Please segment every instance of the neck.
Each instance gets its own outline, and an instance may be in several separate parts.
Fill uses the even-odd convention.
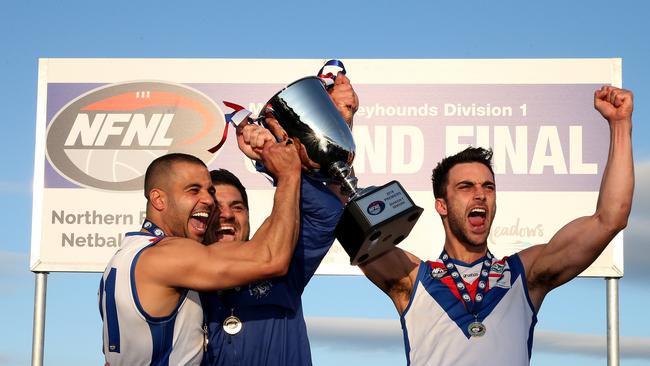
[[[483,257],[487,254],[487,244],[477,246],[446,240],[444,247],[450,257],[454,259],[459,260],[466,263],[472,263],[479,259]]]
[[[146,219],[152,223],[164,232],[165,236],[172,236],[171,230],[165,225],[164,226],[164,221],[154,215],[151,216],[147,215]],[[142,231],[146,231],[155,235],[157,234],[153,232],[153,228],[148,229],[143,226],[141,230]]]

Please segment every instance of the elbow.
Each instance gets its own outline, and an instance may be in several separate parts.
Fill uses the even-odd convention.
[[[614,228],[613,228],[615,231],[617,233],[621,231],[627,227],[628,223],[628,218],[626,215],[625,217],[619,220],[617,221],[619,222],[614,223]]]
[[[613,223],[616,231],[619,232],[627,227],[632,204],[631,199],[628,201],[626,201],[620,204],[619,209]]]
[[[260,264],[259,262],[260,275],[265,278],[281,277],[287,274],[290,261],[290,257],[288,256],[268,255]]]
[[[281,266],[278,266],[274,272],[273,276],[271,277],[280,277],[285,276],[288,272],[288,260],[287,263]]]
[[[600,218],[601,225],[613,236],[614,236],[627,227],[628,223],[629,213],[629,209],[622,208],[617,212],[610,215],[601,215]]]
[[[270,261],[266,267],[266,274],[268,278],[279,277],[285,276],[288,272],[289,262],[288,258],[286,259],[275,259]]]

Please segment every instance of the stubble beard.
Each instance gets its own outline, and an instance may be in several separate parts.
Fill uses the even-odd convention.
[[[455,210],[448,210],[449,213],[447,217],[448,226],[453,235],[457,238],[460,243],[472,248],[482,247],[487,245],[487,235],[485,240],[477,241],[470,239],[466,231],[465,226],[465,217],[455,214]],[[489,235],[489,229],[488,232]]]

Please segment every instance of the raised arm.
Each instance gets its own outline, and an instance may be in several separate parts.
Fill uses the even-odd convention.
[[[378,287],[391,298],[401,315],[408,304],[417,273],[420,259],[410,253],[396,247],[382,255],[360,266],[365,275]],[[349,127],[353,129],[353,117],[359,107],[359,99],[346,75],[339,72],[333,86],[329,91],[330,96]],[[344,204],[348,202],[348,197],[340,193],[340,184],[330,184],[329,188],[335,193]],[[353,169],[350,174],[354,175]]]
[[[333,86],[327,91],[335,105],[350,128],[352,130],[353,122],[353,117],[359,107],[359,101],[358,96],[354,90],[348,77],[341,72],[339,72]]]
[[[633,102],[633,94],[629,91],[609,86],[605,86],[594,93],[594,106],[608,122],[610,130],[610,141],[608,159],[603,174],[596,209],[593,215],[579,218],[566,225],[553,236],[548,244],[532,247],[521,252],[520,256],[525,267],[531,299],[538,310],[545,295],[554,288],[572,279],[587,268],[601,253],[618,232],[625,228],[631,208],[634,184],[634,175],[631,138]]]
[[[190,239],[174,237],[165,239],[155,246],[143,252],[136,269],[136,276],[141,275],[160,287],[177,288],[188,288],[198,290],[211,290],[229,288],[267,278],[285,274],[297,239],[299,223],[300,162],[295,148],[290,142],[277,143],[266,141],[260,155],[269,172],[275,176],[277,184],[272,211],[249,242],[234,242],[204,245]]]
[[[353,127],[353,118],[359,107],[359,99],[348,77],[341,72],[339,72],[333,86],[328,89],[328,93],[337,109],[350,129],[351,131]],[[341,187],[339,183],[335,182],[328,183],[328,188],[336,195],[343,204],[347,204],[349,197],[341,192]],[[354,176],[354,168],[351,166],[351,175]]]

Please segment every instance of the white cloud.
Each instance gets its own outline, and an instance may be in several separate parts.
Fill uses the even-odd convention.
[[[18,275],[22,274],[26,272],[28,267],[28,257],[26,253],[15,252],[0,250],[0,276],[4,277],[10,275]]]
[[[28,269],[28,255],[25,253],[13,252],[0,250],[0,291],[3,295],[8,296],[15,294],[17,290],[21,288],[31,275]],[[0,366],[5,363],[0,362]]]
[[[6,352],[0,352],[0,365],[5,365],[9,366],[10,365],[17,365],[16,358],[14,355]]]
[[[316,344],[321,347],[330,347],[340,350],[355,350],[361,348],[365,351],[389,351],[394,352],[403,350],[403,343],[401,330],[399,322],[395,320],[379,319],[344,318],[332,318],[310,317],[306,319],[311,343]]]
[[[401,328],[398,320],[382,319],[336,318],[310,317],[306,319],[312,346],[325,347],[340,350],[403,352],[403,341]],[[542,331],[535,331],[533,355],[538,352],[568,354],[566,353],[603,358],[606,357],[606,336],[572,333],[565,333]],[[650,358],[650,337],[620,337],[620,358]]]
[[[566,353],[576,354],[599,357],[606,357],[607,353],[607,345],[606,336],[572,333],[566,333],[542,331],[535,332],[533,355],[537,352]],[[634,337],[621,337],[619,341],[621,358],[650,358],[650,338]]]

